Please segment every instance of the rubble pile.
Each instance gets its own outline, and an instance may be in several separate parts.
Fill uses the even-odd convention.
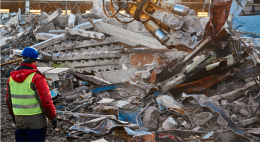
[[[28,46],[33,47],[39,51],[41,59],[38,64],[38,70],[46,77],[55,107],[58,119],[58,128],[54,130],[48,130],[49,140],[75,140],[86,141],[90,140],[109,141],[168,141],[172,140],[179,141],[222,141],[260,141],[260,100],[259,89],[260,79],[259,56],[260,38],[255,34],[240,35],[232,26],[232,20],[222,19],[215,23],[216,19],[212,18],[206,20],[204,38],[196,44],[195,48],[181,47],[174,49],[167,49],[149,33],[141,22],[136,21],[127,24],[119,22],[115,19],[93,13],[81,14],[62,15],[62,10],[58,9],[51,13],[43,12],[39,15],[28,15],[22,18],[21,13],[10,14],[10,19],[1,30],[1,67],[2,105],[6,104],[4,100],[7,79],[21,60],[20,54],[22,49]],[[8,140],[7,130],[1,129],[2,133],[6,134],[1,140]],[[6,114],[1,116],[2,122],[6,120]],[[121,20],[128,21],[132,18],[121,18]],[[15,126],[5,126],[9,128]]]

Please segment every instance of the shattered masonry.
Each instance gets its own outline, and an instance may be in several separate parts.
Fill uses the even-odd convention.
[[[147,11],[142,13],[138,11],[134,13],[130,10],[123,14],[110,17],[108,12],[104,14],[102,10],[92,9],[90,13],[83,14],[75,13],[68,15],[62,15],[63,11],[59,9],[49,13],[43,12],[39,15],[30,14],[26,15],[21,14],[21,10],[17,13],[1,14],[1,19],[6,22],[0,31],[1,35],[0,43],[1,49],[1,67],[2,107],[5,108],[4,95],[7,80],[11,73],[21,61],[21,52],[24,47],[33,47],[39,51],[38,70],[45,76],[49,86],[58,118],[58,128],[54,130],[48,129],[48,137],[54,141],[60,140],[64,141],[77,140],[99,141],[103,142],[116,140],[142,142],[166,141],[209,142],[249,141],[256,142],[260,141],[260,51],[260,16],[238,16],[248,1],[244,0],[232,1],[213,0],[210,12],[210,17],[203,18],[197,17],[196,12],[186,6],[182,12],[175,10],[176,3],[164,1],[157,2],[149,1],[149,8],[143,8],[146,1],[128,3],[129,7],[122,4],[125,9],[141,4],[137,9]],[[2,112],[2,130],[2,141],[12,141],[8,136],[15,134],[5,129],[16,128],[10,124],[7,112]],[[135,18],[133,22],[125,23]]]

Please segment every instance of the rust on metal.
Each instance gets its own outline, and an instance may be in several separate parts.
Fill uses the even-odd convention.
[[[150,134],[152,135],[138,135],[134,136],[134,142],[155,142],[155,134]]]
[[[235,67],[231,69],[230,68],[229,72],[228,72],[224,74],[216,74],[209,76],[203,78],[198,81],[191,82],[179,85],[177,85],[174,89],[180,92],[191,93],[198,93],[205,90],[206,89],[214,85],[215,84],[220,82],[236,74],[239,70],[239,68]]]
[[[18,58],[20,59],[15,60],[5,63],[1,64],[1,67],[15,63],[20,63],[18,62],[22,61],[22,58]]]
[[[131,55],[130,56],[130,61],[132,66],[134,67],[143,66],[147,64],[151,64],[155,62],[157,62],[159,65],[161,62],[161,60],[158,55],[154,54],[146,53],[135,53]]]
[[[229,15],[230,10],[232,2],[232,0],[229,1],[215,0],[213,2],[213,7],[210,8],[210,19],[206,26],[205,30],[204,37],[208,37],[206,36],[212,37],[216,36],[221,32],[222,28],[226,22]]]

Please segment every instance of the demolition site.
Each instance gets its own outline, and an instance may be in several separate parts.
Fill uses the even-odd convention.
[[[52,142],[69,141],[82,142],[168,142],[172,141],[193,142],[260,142],[260,0],[1,0],[0,11],[1,82],[1,142],[27,141]]]

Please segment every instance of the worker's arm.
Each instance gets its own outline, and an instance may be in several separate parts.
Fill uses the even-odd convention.
[[[10,77],[7,82],[6,98],[6,102],[8,107],[9,113],[13,118],[13,120],[15,116],[13,112],[12,105],[11,96],[9,83],[10,79]]]
[[[38,73],[36,73],[33,78],[32,83],[34,83],[36,88],[39,95],[42,106],[42,107],[44,110],[45,115],[47,116],[49,120],[53,120],[56,119],[56,115],[55,108],[52,101],[51,95],[49,89],[49,87],[44,76]]]

